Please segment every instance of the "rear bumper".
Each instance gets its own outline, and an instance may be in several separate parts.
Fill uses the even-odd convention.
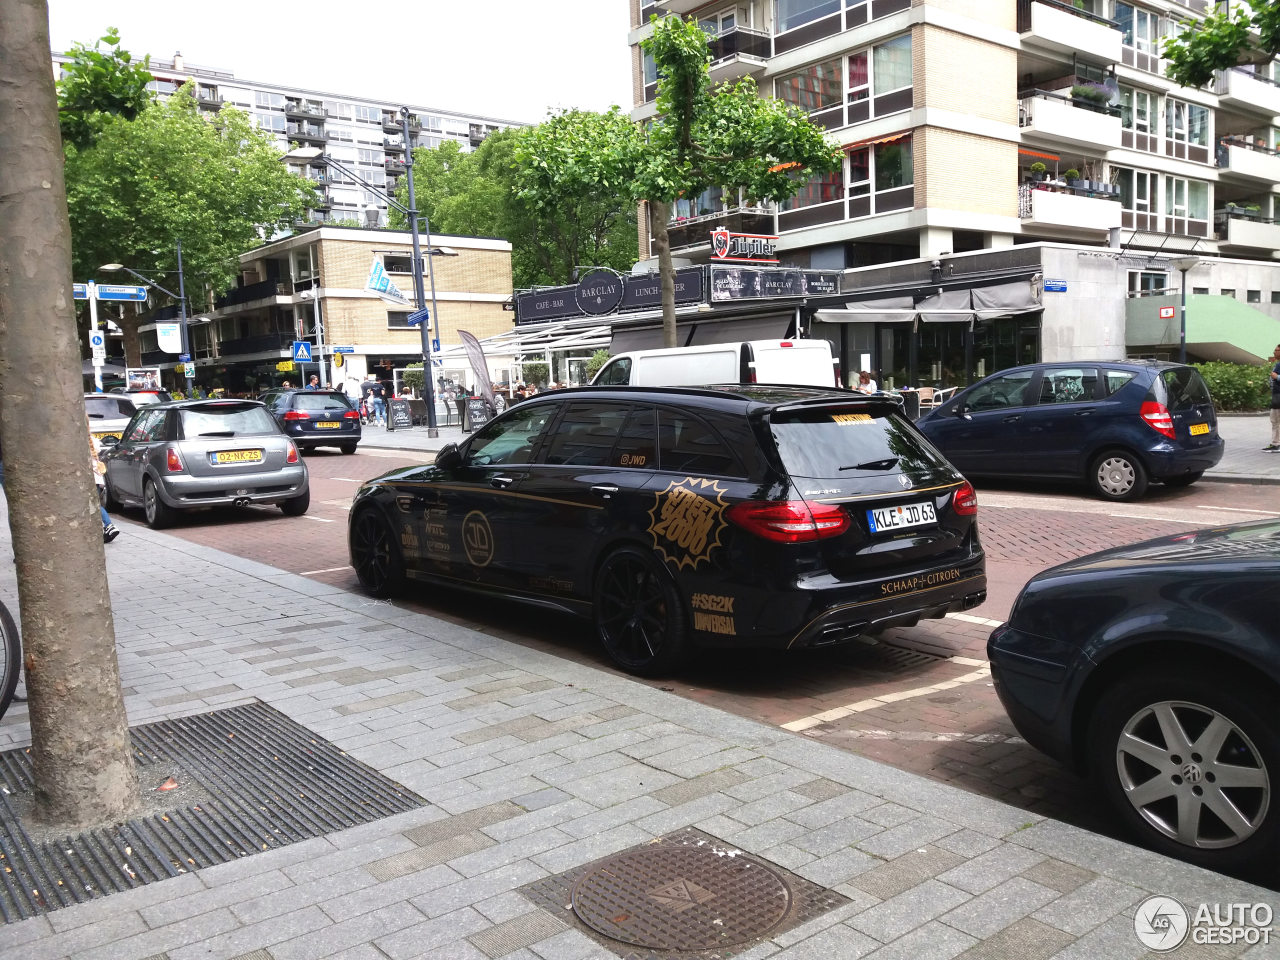
[[[1158,448],[1146,452],[1148,470],[1153,478],[1160,479],[1207,471],[1217,465],[1222,458],[1225,448],[1225,442],[1219,437],[1212,442],[1193,449],[1180,448],[1163,444]]]
[[[195,477],[183,474],[165,475],[159,477],[157,487],[160,497],[167,506],[177,509],[187,509],[247,503],[275,504],[301,496],[308,491],[308,476],[304,465],[296,464],[274,471],[246,476]]]
[[[317,429],[308,425],[286,424],[283,431],[299,445],[316,446],[356,443],[361,439],[361,429],[358,421],[353,424],[344,423],[340,429]]]

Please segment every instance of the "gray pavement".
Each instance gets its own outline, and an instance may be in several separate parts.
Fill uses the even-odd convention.
[[[747,960],[811,958],[1077,960],[1150,957],[1135,935],[1135,914],[1149,895],[1170,895],[1186,906],[1265,903],[1280,913],[1280,895],[886,766],[811,740],[442,620],[133,525],[106,550],[123,684],[130,721],[137,724],[262,700],[425,799],[420,809],[0,927],[0,958],[105,960],[283,960],[317,958],[577,960],[632,955],[624,944],[609,951],[572,922],[523,896],[518,888],[689,826],[842,895],[848,902],[800,926],[769,936],[737,955]],[[1273,944],[1185,945],[1168,957],[1280,957],[1280,935]],[[30,737],[25,708],[15,708],[0,724],[0,749],[26,746]],[[0,569],[0,597],[16,607],[13,567]],[[0,519],[0,556],[8,556],[8,524]]]
[[[1263,452],[1270,439],[1270,427],[1267,412],[1252,414],[1219,414],[1219,431],[1226,443],[1223,460],[1212,470],[1207,472],[1204,479],[1213,481],[1280,484],[1280,453]],[[427,427],[415,427],[407,430],[389,431],[377,426],[365,427],[361,443],[364,448],[435,452],[448,442],[459,442],[468,436],[458,425],[438,426],[438,437],[429,437]]]

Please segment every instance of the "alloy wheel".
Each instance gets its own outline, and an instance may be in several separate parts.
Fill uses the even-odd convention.
[[[391,530],[385,520],[372,510],[365,510],[357,519],[352,530],[351,550],[353,562],[361,584],[375,596],[386,596],[397,591],[403,582],[403,575],[398,548],[394,542]]]
[[[638,673],[660,672],[669,668],[681,654],[682,630],[678,613],[674,608],[672,593],[655,562],[638,551],[628,549],[617,552],[606,561],[600,572],[595,597],[595,617],[598,634],[610,657],[623,668]]]

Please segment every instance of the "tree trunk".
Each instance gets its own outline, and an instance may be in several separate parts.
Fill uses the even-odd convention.
[[[126,368],[136,368],[142,366],[140,337],[138,332],[141,321],[137,313],[122,308],[119,316],[114,320],[120,328],[122,336],[122,343]]]
[[[677,331],[675,313],[675,301],[674,270],[671,257],[668,223],[670,212],[669,204],[663,201],[649,201],[650,221],[651,230],[658,256],[660,277],[664,346],[669,348],[677,346]]]
[[[118,670],[95,483],[91,477],[79,347],[72,296],[70,237],[45,0],[0,0],[0,62],[6,66],[0,89],[0,156],[22,160],[0,164],[0,421],[19,593],[38,818],[66,830],[127,819],[137,802],[136,779]]]

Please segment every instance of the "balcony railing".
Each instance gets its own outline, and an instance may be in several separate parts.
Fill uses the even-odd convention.
[[[1019,33],[1029,32],[1032,28],[1032,6],[1037,3],[1059,10],[1064,13],[1114,29],[1119,29],[1118,22],[1077,7],[1068,0],[1018,0],[1017,9],[1017,29]]]
[[[232,289],[224,296],[215,300],[215,307],[219,309],[224,307],[231,306],[284,294],[285,292],[281,284],[275,280],[268,280]]]
[[[222,356],[268,352],[287,348],[291,344],[293,335],[278,332],[222,341],[220,351]]]
[[[307,125],[289,124],[287,128],[287,136],[292,139],[324,143],[328,141],[328,136],[322,128]]]
[[[746,56],[766,61],[772,54],[772,38],[768,33],[741,27],[735,27],[709,39],[709,47],[712,64],[737,56]]]
[[[672,221],[667,225],[671,249],[709,244],[711,229],[722,225],[734,232],[764,234],[768,235],[774,233],[774,218],[772,213],[762,208],[748,208],[716,213]]]

